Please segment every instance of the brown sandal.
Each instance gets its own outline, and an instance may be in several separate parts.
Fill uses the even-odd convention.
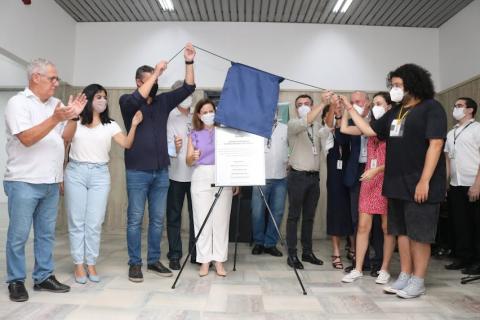
[[[334,269],[338,269],[338,270],[342,269],[343,271],[343,263],[341,261],[341,256],[337,256],[333,255],[331,256],[332,260],[332,266]]]

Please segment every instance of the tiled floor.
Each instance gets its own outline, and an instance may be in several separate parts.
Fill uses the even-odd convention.
[[[132,283],[127,280],[127,255],[124,235],[104,235],[98,268],[103,280],[98,284],[89,283],[82,285],[74,283],[66,234],[59,234],[55,252],[56,274],[59,279],[72,286],[71,292],[66,294],[38,293],[31,290],[32,282],[30,278],[26,281],[31,299],[25,303],[9,302],[6,284],[0,283],[0,319],[7,319],[149,319],[286,319],[290,320],[333,319],[480,319],[480,282],[463,285],[459,283],[460,273],[443,271],[444,261],[433,260],[427,282],[427,294],[419,299],[403,300],[394,296],[382,294],[381,286],[374,284],[374,278],[367,276],[352,284],[339,283],[343,273],[333,269],[329,263],[320,267],[306,264],[306,270],[299,272],[309,295],[303,295],[293,272],[286,264],[284,258],[276,258],[265,255],[253,257],[247,244],[240,244],[236,272],[231,271],[233,262],[233,245],[230,251],[230,260],[227,265],[230,274],[225,278],[217,277],[213,272],[205,278],[198,278],[196,267],[188,263],[176,289],[171,289],[174,278],[161,278],[150,273],[144,272],[145,279],[144,283]],[[0,219],[0,274],[5,275],[5,249],[6,225],[4,210]],[[328,241],[317,241],[314,245],[317,255],[327,261],[330,255]],[[33,265],[31,240],[27,248],[29,274]],[[398,273],[398,258],[393,264],[393,272]],[[165,240],[161,248],[165,250]]]

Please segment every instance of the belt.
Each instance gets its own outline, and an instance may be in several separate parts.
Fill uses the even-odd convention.
[[[291,171],[294,172],[301,174],[307,175],[310,176],[317,176],[319,175],[319,171],[302,171],[296,170],[292,168],[291,167]]]

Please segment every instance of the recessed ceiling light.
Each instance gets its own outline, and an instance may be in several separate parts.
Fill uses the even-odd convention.
[[[333,12],[336,13],[340,11],[341,13],[345,13],[347,11],[351,4],[353,0],[337,0],[337,1],[333,9]]]
[[[173,0],[159,0],[159,2],[161,6],[164,11],[174,11],[174,7],[172,1]]]

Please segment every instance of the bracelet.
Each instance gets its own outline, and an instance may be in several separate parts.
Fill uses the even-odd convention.
[[[188,65],[189,65],[194,63],[193,59],[192,61],[185,61],[185,64]]]

